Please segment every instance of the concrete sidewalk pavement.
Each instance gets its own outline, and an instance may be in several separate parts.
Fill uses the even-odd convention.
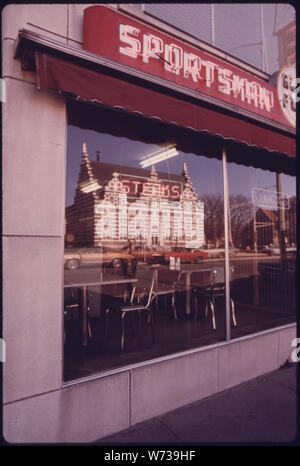
[[[130,444],[136,445],[149,444],[173,444],[202,443],[206,444],[217,443],[280,443],[293,442],[297,433],[296,364],[292,364],[239,385],[168,413],[143,422],[113,435],[101,439],[95,443],[104,445],[113,444],[121,445]]]

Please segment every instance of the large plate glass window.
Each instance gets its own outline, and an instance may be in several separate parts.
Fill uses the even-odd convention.
[[[131,116],[119,111],[97,108],[97,130],[90,129],[86,121],[82,124],[73,116],[97,107],[82,104],[77,108],[74,104],[69,115],[65,223],[64,282],[65,304],[65,379],[68,380],[185,350],[221,341],[225,339],[224,237],[222,163],[221,159],[205,157],[205,146],[202,157],[182,149],[180,141],[176,139],[179,129],[170,133],[165,125],[148,120]],[[218,284],[218,297],[213,288],[214,283]],[[184,141],[192,141],[190,133]]]
[[[236,312],[239,317],[239,327],[232,330],[232,337],[239,336],[243,333],[251,333],[294,322],[296,309],[295,297],[296,231],[296,186],[295,177],[265,170],[228,163],[229,194],[229,252],[230,264],[234,271],[234,279],[232,283],[232,295],[234,299]]]

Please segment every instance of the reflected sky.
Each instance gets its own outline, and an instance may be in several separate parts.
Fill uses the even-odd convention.
[[[270,74],[277,72],[282,65],[279,65],[278,40],[277,32],[295,20],[296,11],[292,4],[284,3],[244,3],[229,4],[215,3],[213,11],[210,4],[201,3],[197,4],[175,4],[169,3],[165,5],[160,3],[154,4],[143,4],[145,12],[207,43],[212,44],[216,47]],[[265,39],[264,43],[265,61],[263,58],[262,31]],[[142,4],[134,4],[135,8],[140,8]],[[213,21],[210,15],[214,14]],[[212,32],[212,23],[215,27]]]

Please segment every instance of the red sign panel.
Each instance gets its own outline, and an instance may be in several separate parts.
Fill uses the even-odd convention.
[[[293,126],[284,116],[277,95],[276,88],[263,80],[218,58],[143,23],[104,6],[93,6],[84,10],[83,48],[89,51],[125,65],[193,90],[203,95],[209,96],[236,107],[245,109],[253,113],[288,126]]]

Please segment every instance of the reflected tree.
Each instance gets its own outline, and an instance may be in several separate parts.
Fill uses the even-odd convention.
[[[251,200],[242,194],[237,194],[239,195],[230,196],[229,202],[230,204],[230,217],[231,239],[231,245],[236,247],[241,248],[245,247],[245,243],[247,243],[250,241],[245,241],[246,230],[248,229],[245,227],[251,225],[253,218],[254,212],[253,208],[253,204]],[[248,232],[252,236],[253,232]]]
[[[244,195],[238,194],[239,195],[230,196],[229,201],[230,206],[229,231],[229,245],[241,248],[250,241],[245,241],[245,236],[246,232],[253,219],[253,205],[250,199]],[[202,197],[204,204],[205,226],[205,232],[206,242],[215,247],[221,246],[224,242],[224,220],[223,216],[224,208],[224,204],[223,197],[219,194],[207,194]],[[250,236],[254,232],[249,232]]]
[[[207,194],[202,197],[204,204],[204,216],[205,220],[204,223],[206,243],[209,243],[214,246],[217,247],[224,242],[224,223],[223,214],[224,208],[222,195],[218,194]]]

